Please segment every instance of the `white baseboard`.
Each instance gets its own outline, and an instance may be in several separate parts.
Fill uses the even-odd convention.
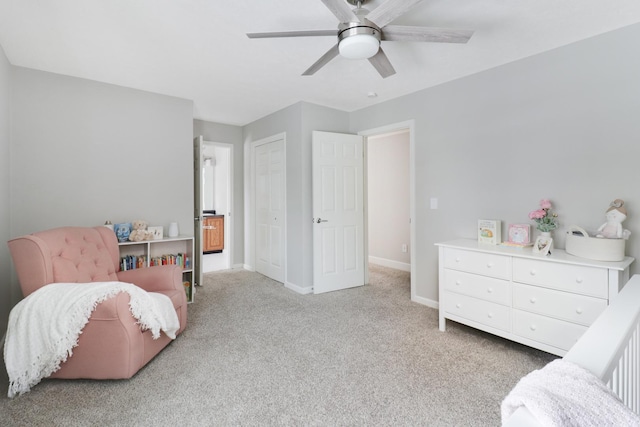
[[[246,264],[245,264],[238,264],[239,267],[252,272],[256,270],[250,265]]]
[[[415,296],[414,296],[410,299],[414,302],[430,307],[430,308],[439,309],[439,303],[436,301],[427,298]]]
[[[387,259],[371,256],[369,256],[369,263],[378,265],[403,271],[410,272],[411,270],[411,266],[409,263],[405,263],[397,261]]]
[[[284,282],[284,287],[300,294],[304,295],[313,293],[313,287],[301,287],[290,282]]]

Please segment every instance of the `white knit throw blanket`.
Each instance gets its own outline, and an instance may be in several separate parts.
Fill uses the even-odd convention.
[[[123,291],[130,295],[130,307],[131,313],[143,330],[151,330],[154,340],[160,337],[160,329],[173,340],[180,325],[178,318],[170,298],[163,294],[147,292],[132,284],[120,282],[96,282],[94,283],[56,283],[47,285],[34,292],[20,302],[11,310],[4,348],[4,359],[9,378],[8,397],[28,392],[32,387],[57,370],[72,354],[72,350],[77,344],[79,336],[96,306],[101,302]]]
[[[525,406],[541,425],[550,427],[557,426],[603,427],[640,426],[640,418],[633,412],[597,377],[582,367],[562,359],[557,359],[540,370],[533,371],[519,381],[502,403],[501,410],[503,423],[521,406]]]

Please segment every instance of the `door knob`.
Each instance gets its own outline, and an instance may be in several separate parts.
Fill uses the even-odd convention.
[[[328,222],[328,220],[323,220],[320,218],[318,218],[316,222],[319,224],[319,223],[324,222]]]

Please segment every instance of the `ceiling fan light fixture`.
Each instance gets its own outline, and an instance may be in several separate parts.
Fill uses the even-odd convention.
[[[379,51],[380,45],[380,32],[375,28],[369,26],[357,25],[346,29],[338,34],[339,42],[338,48],[340,55],[346,58],[353,59],[366,59],[374,56]]]
[[[379,40],[371,34],[359,34],[357,35],[351,36],[340,41],[339,48],[340,55],[346,58],[353,59],[366,59],[372,57],[378,52],[380,44]]]

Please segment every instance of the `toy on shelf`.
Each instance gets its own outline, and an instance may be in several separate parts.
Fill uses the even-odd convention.
[[[627,211],[624,206],[624,201],[620,199],[617,199],[610,203],[610,207],[606,212],[606,222],[599,227],[597,231],[596,237],[605,238],[613,238],[611,239],[620,238],[627,239],[630,235],[630,231],[622,228],[622,223],[627,217]]]
[[[142,220],[137,220],[132,223],[133,229],[130,234],[128,238],[129,240],[134,242],[138,242],[146,240],[153,240],[153,233],[146,230],[148,225],[146,221]]]

